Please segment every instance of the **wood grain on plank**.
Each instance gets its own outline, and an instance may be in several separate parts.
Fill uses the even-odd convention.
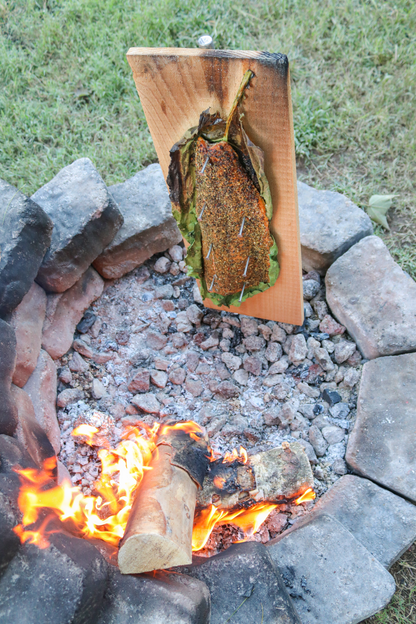
[[[231,311],[261,318],[299,325],[303,324],[303,303],[300,248],[293,127],[289,71],[286,57],[262,52],[209,50],[172,48],[130,48],[127,56],[163,172],[166,179],[170,160],[169,151],[188,129],[197,125],[201,112],[208,108],[227,116],[245,71],[250,69],[255,73],[243,103],[244,116],[243,125],[250,139],[265,152],[265,170],[270,186],[273,203],[273,214],[271,229],[277,241],[281,271],[276,284],[266,291],[248,299],[239,307],[230,307]],[[210,300],[204,300],[206,307],[216,308]]]

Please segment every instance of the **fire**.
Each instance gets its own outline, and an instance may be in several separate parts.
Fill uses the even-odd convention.
[[[239,454],[235,448],[234,448],[232,452],[226,452],[223,459],[223,463],[231,463],[234,461],[238,461],[244,464],[248,463],[248,455],[246,450],[244,447],[240,446],[240,452]]]
[[[303,494],[294,501],[296,505],[298,505],[305,502],[314,500],[316,497],[316,495],[312,488],[308,488]]]
[[[194,522],[192,541],[192,551],[200,551],[206,544],[214,528],[218,525],[233,524],[242,529],[248,538],[258,531],[260,527],[270,514],[278,505],[265,502],[260,502],[246,509],[242,509],[235,511],[227,511],[218,509],[213,505],[209,508],[201,510],[197,515]],[[294,504],[299,505],[305,502],[314,500],[316,495],[312,488],[308,488],[302,495],[295,499]],[[214,484],[221,490],[225,481],[222,477],[214,477]],[[235,461],[236,449],[234,449],[232,454],[228,453],[227,461]],[[240,447],[240,456],[241,450],[245,450]],[[233,459],[228,459],[231,455]]]
[[[74,523],[85,537],[95,537],[116,545],[123,536],[135,491],[142,479],[156,445],[156,436],[160,427],[156,427],[146,430],[146,435],[142,435],[138,429],[129,429],[116,449],[112,450],[102,448],[97,452],[102,465],[101,478],[95,484],[96,496],[87,496],[67,481],[58,486],[49,487],[53,476],[52,472],[56,466],[56,458],[51,458],[44,463],[43,470],[31,469],[15,469],[21,480],[18,502],[19,507],[23,514],[22,521],[14,530],[22,541],[37,544],[41,549],[49,546],[47,525],[54,516],[52,512],[37,528],[31,526],[39,522],[41,509],[49,510],[57,515],[61,521]],[[93,445],[97,429],[88,425],[82,425],[73,431],[73,436],[82,436],[87,444]]]
[[[219,489],[223,489],[226,479],[222,477],[218,476],[215,476],[213,480],[214,485]]]
[[[247,509],[241,509],[234,511],[227,511],[218,509],[213,505],[209,508],[201,510],[196,517],[194,523],[192,539],[192,549],[194,552],[202,549],[206,544],[215,526],[218,525],[233,524],[242,529],[246,536],[249,537],[256,533],[268,516],[278,505],[263,502],[254,505]]]
[[[211,455],[207,456],[210,462],[211,463],[216,461],[216,460],[220,458],[220,454],[214,452],[212,448],[209,448],[210,454]]]
[[[146,470],[150,470],[149,463],[156,448],[158,436],[165,435],[171,430],[181,430],[198,442],[204,430],[196,423],[191,421],[163,426],[157,423],[151,428],[142,423],[139,428],[127,428],[120,442],[115,449],[110,449],[108,441],[100,433],[98,428],[82,423],[71,434],[90,446],[99,447],[98,454],[101,464],[101,476],[94,485],[95,495],[85,495],[68,480],[57,486],[53,482],[56,466],[56,457],[45,460],[42,470],[14,468],[21,480],[18,502],[22,515],[22,522],[13,529],[23,543],[29,542],[43,549],[49,546],[48,536],[56,531],[50,523],[57,517],[65,524],[70,532],[75,529],[84,536],[98,538],[116,546],[124,534],[136,489],[140,484]],[[221,510],[213,506],[196,513],[191,544],[194,551],[199,551],[205,546],[216,525],[232,524],[242,529],[246,537],[253,535],[277,505],[265,502],[260,502],[250,507],[231,511]],[[249,462],[247,452],[241,445],[238,453],[235,448],[224,456],[223,463],[237,461],[243,463]],[[294,501],[297,505],[315,498],[315,492],[310,488]],[[226,479],[217,476],[213,483],[219,488],[223,488]],[[210,461],[218,459],[210,448]]]
[[[160,432],[161,436],[166,434],[170,431],[177,430],[181,430],[188,434],[193,440],[198,441],[203,433],[203,429],[199,425],[193,421],[189,421],[182,423],[177,423],[173,425],[166,425],[161,428]]]
[[[95,436],[99,431],[99,429],[90,425],[86,424],[82,424],[72,431],[72,436],[77,437],[77,436],[82,437],[84,442],[92,447],[94,444],[94,440]]]
[[[44,520],[37,531],[33,530],[25,530],[21,524],[17,525],[13,530],[19,537],[22,543],[28,542],[37,545],[40,549],[44,549],[48,547],[49,543],[46,537],[46,528],[51,520],[51,516],[47,516]],[[52,531],[47,532],[50,534]]]

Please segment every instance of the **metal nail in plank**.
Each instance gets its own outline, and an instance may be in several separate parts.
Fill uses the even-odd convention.
[[[200,175],[203,175],[206,167],[208,163],[209,159],[209,156],[207,156],[207,157],[202,168],[200,172]]]
[[[247,259],[244,272],[243,275],[243,277],[247,276],[247,271],[250,259],[250,255]]]
[[[244,294],[245,287],[247,282],[244,282],[242,290],[240,295],[239,302],[241,302]]]
[[[206,206],[206,203],[204,203],[203,207],[199,216],[198,217],[198,221],[202,220],[203,214],[205,210]]]
[[[245,217],[243,217],[238,236],[241,237],[242,235],[243,230],[245,221]]]
[[[206,259],[209,259],[213,246],[213,244],[212,242],[209,248],[208,255],[207,253]]]
[[[214,275],[210,286],[209,289],[209,291],[212,291],[215,281],[216,277],[216,275]]]

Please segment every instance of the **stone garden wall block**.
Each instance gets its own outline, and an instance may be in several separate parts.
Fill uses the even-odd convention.
[[[380,358],[364,364],[357,405],[357,418],[348,442],[346,460],[356,472],[409,499],[416,503],[416,353]]]
[[[17,476],[13,469],[13,468],[17,463],[23,468],[32,467],[36,466],[32,459],[20,443],[13,437],[4,434],[0,434],[0,474],[9,474],[11,473]]]
[[[36,368],[24,387],[24,391],[29,395],[33,405],[36,419],[45,432],[56,453],[60,451],[60,430],[56,415],[57,374],[55,363],[46,351],[42,349],[39,356]]]
[[[357,624],[378,611],[388,604],[395,590],[395,584],[393,578],[385,569],[345,527],[332,517],[323,515],[311,519],[295,530],[283,534],[267,544],[270,555],[281,573],[286,586],[300,617],[302,624]]]
[[[240,544],[234,544],[218,555],[208,558],[194,557],[194,563],[191,567],[181,568],[184,572],[206,583],[211,593],[211,624],[223,624],[228,619],[232,621],[234,614],[238,608],[238,617],[236,621],[253,624],[262,621],[266,624],[300,624],[300,621],[287,592],[281,577],[274,565],[265,546],[256,542],[247,542]]]
[[[34,408],[31,400],[28,394],[22,389],[12,384],[11,392],[17,411],[17,426],[15,436],[22,446],[29,454],[38,467],[41,468],[45,460],[55,455],[54,450],[45,432],[36,419]]]
[[[108,566],[98,551],[85,540],[76,538],[62,533],[55,533],[50,536],[51,545],[45,549],[40,549],[34,545],[23,545],[0,579],[0,621],[9,624],[92,624],[96,622],[96,615],[102,602],[108,574]]]
[[[13,528],[17,525],[19,521],[17,515],[13,509],[6,495],[0,491],[0,578],[15,555],[19,547],[20,541],[18,536],[13,532]]]
[[[54,226],[51,244],[46,254],[37,276],[37,281],[46,291],[62,293],[76,283],[89,266],[112,240],[124,221],[116,203],[98,172],[88,158],[80,158],[60,171],[53,179],[37,191],[32,197],[52,219]]]
[[[67,352],[72,345],[74,332],[85,311],[102,293],[104,286],[104,281],[91,266],[74,285],[63,294],[53,294],[48,296],[45,321],[43,327],[42,346],[55,360]]]
[[[344,196],[336,192],[316,190],[302,182],[298,182],[298,197],[302,262],[303,269],[307,271],[316,270],[323,275],[332,263],[362,238],[373,234],[373,229],[371,221],[367,214]]]
[[[17,353],[16,366],[13,375],[13,383],[20,387],[24,386],[35,368],[41,347],[42,328],[45,317],[47,298],[45,292],[35,281],[19,305],[14,311],[11,318],[11,326],[14,328],[16,336],[16,355]]]
[[[19,511],[17,502],[20,485],[19,477],[13,469],[17,464],[24,468],[36,468],[36,464],[27,452],[22,446],[18,440],[10,436],[0,434],[0,493],[5,496],[14,514],[19,517]]]
[[[152,624],[210,624],[210,596],[209,591],[205,584],[197,580],[175,572],[157,571],[151,574],[129,575],[122,575],[117,568],[111,567],[109,583],[105,595],[102,612],[96,624]]]
[[[20,303],[30,288],[41,264],[45,253],[50,244],[53,226],[52,221],[39,205],[24,195],[14,187],[0,179],[0,208],[2,216],[2,222],[0,230],[0,247],[1,251],[0,264],[0,317],[6,318]]]
[[[377,559],[381,563],[388,569],[416,539],[416,507],[393,493],[380,487],[368,480],[352,475],[344,475],[317,502],[313,509],[314,514],[318,513],[332,516],[347,528]]]
[[[101,275],[108,279],[118,278],[135,268],[156,253],[164,251],[183,240],[172,214],[168,192],[161,168],[159,164],[152,164],[125,182],[114,185],[109,188],[124,217],[124,224],[107,247],[95,261],[94,266]]]
[[[16,339],[14,331],[12,327],[0,318],[0,434],[12,435],[16,429],[17,421],[17,411],[10,392],[13,372],[15,368],[16,358]]]
[[[381,356],[398,354],[416,350],[416,283],[394,261],[387,248],[379,237],[371,236],[365,238],[351,248],[330,267],[326,276],[327,299],[332,311],[337,318],[347,328],[365,358],[372,359]]]

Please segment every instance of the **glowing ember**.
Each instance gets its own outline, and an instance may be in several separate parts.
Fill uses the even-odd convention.
[[[214,485],[219,489],[223,489],[226,479],[220,476],[215,476],[213,480]]]

